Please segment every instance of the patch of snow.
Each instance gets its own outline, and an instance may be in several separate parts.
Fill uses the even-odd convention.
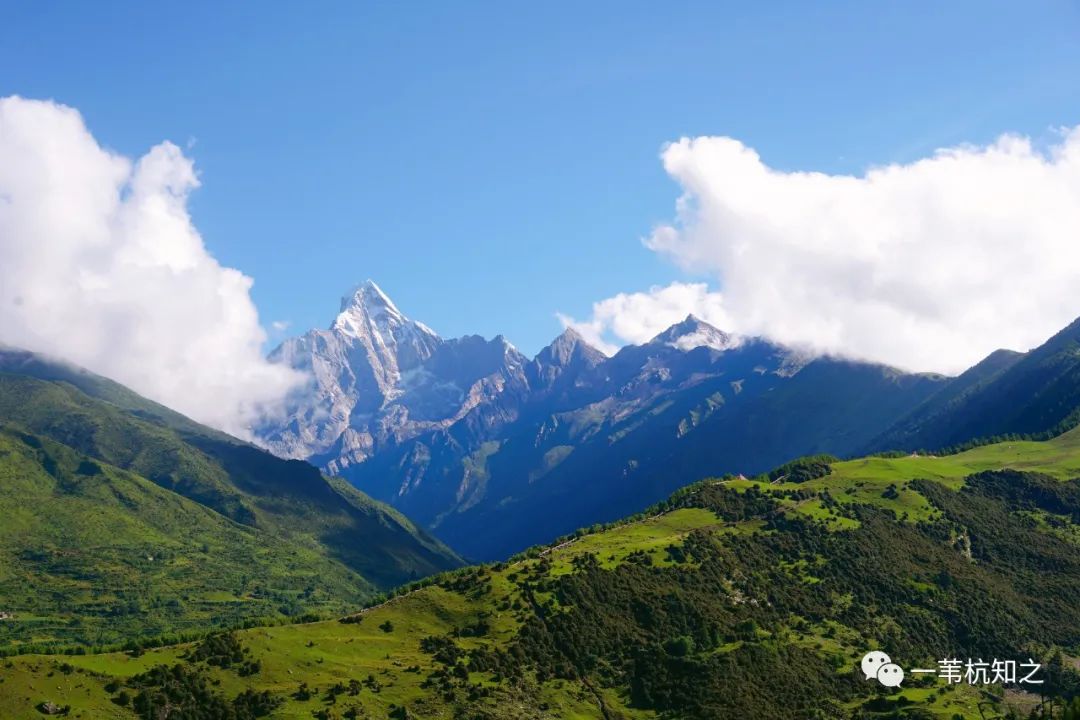
[[[737,346],[739,342],[733,337],[709,328],[700,328],[693,332],[679,337],[667,345],[683,351],[688,351],[700,347],[708,347],[720,351],[728,350]]]

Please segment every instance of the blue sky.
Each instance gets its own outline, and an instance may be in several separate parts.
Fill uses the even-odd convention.
[[[406,312],[446,335],[503,333],[526,352],[534,352],[561,330],[556,310],[583,318],[597,299],[695,277],[641,244],[655,225],[671,221],[680,186],[665,174],[659,155],[664,144],[684,136],[729,135],[756,149],[771,168],[859,174],[868,166],[916,160],[943,146],[989,142],[1006,130],[1045,140],[1053,127],[1080,124],[1080,11],[1075,3],[916,2],[738,3],[343,3],[175,4],[98,3],[7,3],[0,31],[0,94],[53,99],[79,109],[99,142],[135,158],[163,139],[175,141],[195,160],[202,184],[190,202],[195,222],[213,255],[256,279],[253,294],[263,321],[289,320],[293,332],[329,323],[341,294],[366,277],[374,278]]]

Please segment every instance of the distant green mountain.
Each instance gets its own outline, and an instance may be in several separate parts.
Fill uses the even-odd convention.
[[[1080,691],[1080,429],[1045,442],[1006,442],[950,456],[871,457],[836,463],[820,457],[791,463],[765,476],[701,481],[638,516],[499,563],[439,575],[381,605],[334,621],[247,630],[142,653],[9,658],[0,672],[0,718],[36,718],[44,706],[84,718],[383,718],[505,720],[640,720],[805,720],[1068,718],[1062,704]],[[940,658],[1037,661],[1039,685],[950,683],[942,677],[909,673],[899,688],[887,688],[861,674],[858,663],[868,650],[883,650],[905,669],[936,668]]]
[[[1053,436],[1075,426],[1080,419],[1080,320],[1077,320],[1038,347],[1024,354],[1000,349],[960,376],[896,423],[862,450],[867,451],[886,449],[939,449],[979,440],[1011,435]]]
[[[200,629],[208,625],[296,616],[310,611],[335,612],[365,602],[382,590],[461,564],[456,555],[399,514],[340,481],[328,480],[306,462],[281,460],[257,448],[200,425],[99,376],[25,352],[0,350],[0,581],[0,612],[14,613],[16,620],[0,623],[0,648],[21,643],[105,645],[136,636]]]

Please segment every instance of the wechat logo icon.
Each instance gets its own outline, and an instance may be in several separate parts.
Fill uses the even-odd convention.
[[[861,663],[861,669],[866,679],[876,678],[881,684],[887,687],[899,687],[905,678],[904,670],[899,666],[891,661],[890,657],[885,653],[880,651],[872,651],[863,656]]]

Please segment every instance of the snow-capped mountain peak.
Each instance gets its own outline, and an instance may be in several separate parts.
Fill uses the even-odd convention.
[[[357,306],[388,313],[396,316],[403,317],[398,309],[386,293],[373,281],[369,279],[353,288],[350,293],[341,298],[341,313]]]
[[[287,410],[289,420],[263,438],[272,451],[288,457],[316,458],[334,473],[350,463],[362,461],[380,446],[450,424],[480,402],[524,382],[522,366],[526,359],[502,336],[490,341],[478,337],[444,340],[430,328],[405,316],[375,282],[367,280],[342,297],[340,311],[327,330],[313,330],[299,337],[286,340],[270,357],[307,373],[312,377],[311,391],[297,398]]]
[[[439,340],[438,335],[424,324],[411,320],[402,313],[384,291],[373,281],[367,280],[342,298],[340,311],[331,327],[331,331],[343,336],[358,339],[369,339],[381,345],[393,346],[403,341],[413,340],[419,335],[425,343]]]
[[[738,345],[738,339],[689,313],[684,320],[670,327],[652,339],[649,343],[666,345],[680,350],[687,351],[703,346],[720,351],[728,350]]]

